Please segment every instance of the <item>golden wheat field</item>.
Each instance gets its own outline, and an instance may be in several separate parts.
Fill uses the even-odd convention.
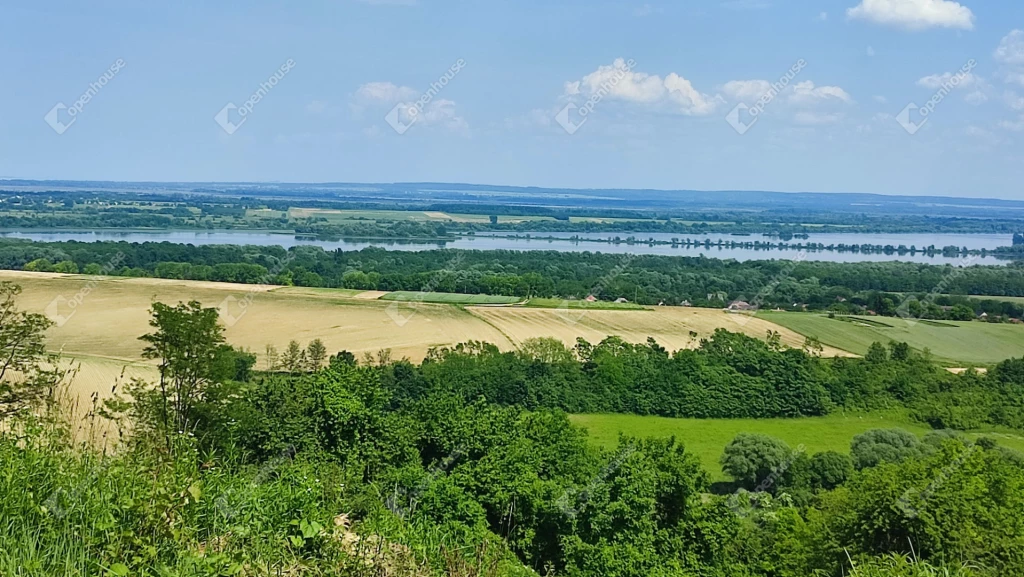
[[[156,279],[108,278],[95,279],[81,275],[0,271],[0,279],[18,282],[24,289],[19,305],[28,310],[45,313],[59,323],[48,332],[50,347],[69,355],[128,361],[140,361],[142,344],[137,338],[148,331],[149,309],[154,301],[173,303],[193,299],[220,309],[227,339],[233,345],[248,348],[260,357],[268,344],[283,349],[291,339],[304,343],[316,338],[322,339],[330,352],[345,349],[359,354],[391,348],[393,356],[420,360],[430,347],[449,345],[470,340],[490,341],[506,351],[533,337],[553,337],[572,345],[578,336],[594,342],[612,334],[637,343],[652,337],[671,350],[694,346],[697,338],[705,337],[719,327],[763,338],[769,330],[778,331],[787,345],[801,346],[803,336],[763,319],[706,309],[661,306],[647,310],[569,310],[511,307],[459,307],[454,305],[375,300],[360,292]],[[836,349],[825,349],[826,355],[845,354]]]
[[[129,377],[154,378],[155,370],[141,362],[142,344],[137,338],[149,331],[149,310],[154,300],[170,304],[193,299],[220,309],[227,339],[233,345],[249,349],[258,356],[261,369],[267,344],[283,350],[291,339],[304,344],[319,337],[331,353],[345,349],[359,355],[390,349],[393,357],[421,360],[429,348],[473,340],[488,341],[506,351],[533,337],[554,337],[570,345],[580,336],[594,343],[612,334],[637,343],[652,337],[671,351],[692,346],[719,327],[763,338],[769,330],[778,331],[786,345],[800,346],[804,339],[800,334],[762,319],[705,309],[658,307],[647,310],[568,310],[510,307],[460,307],[447,304],[411,303],[373,300],[376,295],[353,291],[262,286],[157,279],[93,278],[81,275],[0,271],[0,280],[16,281],[24,290],[18,301],[23,309],[47,314],[58,323],[48,331],[49,346],[82,364],[72,388],[84,407],[93,392],[105,397],[126,364]],[[848,354],[836,349],[826,348],[825,355]]]

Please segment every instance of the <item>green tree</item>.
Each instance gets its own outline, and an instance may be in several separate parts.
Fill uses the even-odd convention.
[[[40,258],[29,262],[24,265],[23,269],[27,271],[40,272],[53,272],[53,264],[48,260],[44,258]]]
[[[920,457],[923,453],[921,443],[917,436],[903,429],[873,429],[854,437],[851,443],[851,456],[854,467],[859,470],[869,467],[873,467],[885,462],[894,463],[913,457]]]
[[[355,366],[357,363],[355,355],[349,351],[345,350],[342,350],[329,358],[329,364],[332,368],[336,365],[342,365]]]
[[[310,342],[307,347],[305,353],[308,369],[312,372],[318,370],[322,367],[327,356],[327,350],[321,339],[317,338]]]
[[[58,273],[77,274],[79,271],[77,264],[74,262],[69,260],[65,260],[57,263],[53,267],[53,271]]]
[[[784,441],[767,435],[754,433],[740,433],[726,446],[720,461],[724,472],[745,488],[753,489],[766,483],[771,475],[781,476],[795,457],[792,450]],[[773,490],[773,486],[765,486],[764,490]]]
[[[833,451],[827,451],[813,455],[808,464],[808,480],[812,489],[819,489],[830,490],[844,483],[853,473],[853,467],[851,459],[847,456]]]
[[[297,373],[301,371],[305,368],[306,360],[306,353],[297,341],[291,340],[281,358],[281,363],[284,369],[293,373]]]
[[[224,343],[223,328],[218,321],[218,311],[214,308],[204,308],[197,300],[172,306],[157,302],[152,305],[150,325],[157,330],[139,338],[148,344],[143,351],[143,358],[159,360],[159,400],[157,422],[168,441],[172,431],[183,432],[189,431],[194,427],[193,414],[196,404],[202,399],[218,365],[219,347]]]
[[[44,333],[53,323],[43,315],[19,310],[15,298],[23,291],[19,285],[5,281],[0,283],[0,419],[33,407],[48,397],[63,375],[56,365],[57,358],[46,353]]]

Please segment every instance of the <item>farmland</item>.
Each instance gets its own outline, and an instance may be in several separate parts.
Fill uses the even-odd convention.
[[[1024,327],[1013,324],[996,324],[973,321],[964,322],[958,321],[906,321],[899,318],[867,317],[830,318],[820,314],[767,312],[759,313],[758,317],[802,334],[818,338],[823,344],[839,348],[860,355],[864,354],[873,342],[888,342],[892,340],[903,342],[918,350],[928,349],[938,361],[950,364],[991,364],[1020,354],[1024,347]]]
[[[725,446],[739,433],[761,433],[782,439],[795,450],[802,444],[809,455],[827,450],[848,454],[852,437],[871,429],[884,428],[901,428],[922,435],[929,430],[926,426],[906,420],[896,415],[868,414],[835,415],[796,419],[678,419],[648,416],[599,414],[595,415],[572,415],[571,421],[588,429],[591,442],[607,448],[615,448],[620,433],[638,437],[676,437],[691,452],[697,456],[716,481],[727,479],[721,470],[719,459]],[[1005,446],[1024,450],[1024,436],[996,433],[992,434]]]
[[[401,291],[386,292],[378,298],[382,300],[393,301],[475,305],[510,304],[520,302],[521,298],[496,295],[474,295],[453,293],[431,292]]]
[[[492,342],[506,351],[533,337],[554,337],[572,346],[578,336],[595,342],[613,334],[638,343],[652,337],[671,350],[694,346],[697,339],[708,336],[718,327],[763,338],[770,329],[780,332],[783,343],[801,347],[803,336],[759,318],[726,314],[718,310],[664,306],[649,310],[589,310],[572,308],[474,307],[415,300],[389,300],[390,292],[253,285],[161,279],[108,277],[96,279],[87,276],[1,271],[0,280],[12,280],[25,287],[20,301],[27,310],[52,313],[67,320],[49,331],[50,346],[72,355],[100,356],[136,362],[142,349],[137,337],[149,331],[149,308],[154,300],[169,303],[193,299],[221,309],[227,340],[261,356],[267,344],[283,349],[292,338],[304,343],[316,338],[322,339],[329,351],[348,350],[360,355],[388,348],[398,357],[421,360],[429,348],[473,340]],[[435,294],[437,298],[464,305],[477,296]],[[86,294],[74,308],[69,303],[78,294]],[[844,354],[837,349],[828,349],[825,354]],[[497,302],[508,302],[508,297],[497,297]]]

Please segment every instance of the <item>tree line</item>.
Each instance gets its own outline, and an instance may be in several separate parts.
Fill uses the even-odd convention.
[[[955,267],[900,262],[854,263],[766,260],[740,262],[710,258],[543,251],[484,251],[447,249],[411,252],[393,251],[372,247],[357,251],[327,250],[314,246],[295,247],[218,245],[196,246],[170,243],[84,242],[35,243],[8,239],[0,240],[0,268],[97,274],[116,257],[118,265],[108,273],[116,275],[392,291],[417,291],[426,286],[438,292],[580,299],[592,294],[603,301],[623,298],[647,305],[689,305],[722,308],[731,300],[746,300],[762,308],[833,311],[838,314],[871,313],[892,316],[899,314],[923,318],[966,320],[985,313],[989,321],[1023,318],[1024,305],[1006,300],[974,298],[968,295],[1024,296],[1024,265]]]

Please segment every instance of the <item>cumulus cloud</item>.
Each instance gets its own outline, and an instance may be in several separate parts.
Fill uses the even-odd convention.
[[[974,14],[969,8],[955,1],[949,0],[862,0],[860,4],[847,10],[847,18],[864,20],[878,24],[900,27],[911,30],[920,30],[936,27],[972,30],[974,26]]]
[[[563,96],[570,99],[587,98],[600,95],[605,98],[649,106],[665,106],[687,115],[706,115],[712,113],[720,102],[719,98],[701,92],[695,88],[689,80],[673,72],[663,78],[657,75],[634,71],[624,59],[618,58],[610,65],[602,65],[579,80],[566,82],[563,91]]]
[[[958,88],[965,88],[977,84],[977,78],[972,73],[958,74],[948,72],[941,74],[935,74],[920,78],[916,85],[931,89],[938,89],[944,86],[952,86]]]
[[[999,62],[1010,65],[1024,65],[1024,30],[1015,29],[1004,37],[992,56]]]
[[[847,103],[852,102],[852,99],[846,91],[837,86],[815,86],[814,82],[810,81],[803,81],[794,85],[789,97],[790,102],[798,104],[813,104],[823,102],[842,102]]]
[[[727,98],[736,101],[756,101],[769,92],[772,88],[771,83],[766,80],[736,80],[725,83],[722,87],[722,91]]]
[[[410,87],[397,85],[391,82],[371,82],[361,85],[352,96],[352,107],[357,113],[376,105],[385,106],[384,110],[397,106],[398,119],[405,124],[411,124],[414,116],[409,111],[418,100],[423,96],[423,92]],[[458,131],[463,131],[469,128],[465,119],[457,114],[454,100],[434,98],[421,107],[417,108],[415,121],[418,126],[439,126]]]

